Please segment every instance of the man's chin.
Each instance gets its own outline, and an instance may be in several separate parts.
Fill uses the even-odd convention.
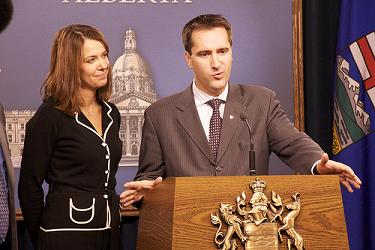
[[[211,84],[213,85],[211,85],[213,89],[221,90],[225,88],[226,86],[226,81],[225,81],[221,79],[221,80],[216,81]]]
[[[215,84],[211,85],[212,87],[210,88],[212,93],[215,93],[216,95],[220,95],[224,90],[226,86],[226,84],[221,83],[219,84]]]

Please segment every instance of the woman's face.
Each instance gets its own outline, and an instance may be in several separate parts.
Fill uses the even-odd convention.
[[[109,68],[109,64],[108,53],[106,49],[102,43],[98,41],[89,39],[85,39],[83,46],[83,60],[80,65],[80,71],[81,75],[80,76],[83,83],[82,89],[83,88],[95,90],[99,89],[107,84],[107,79]]]

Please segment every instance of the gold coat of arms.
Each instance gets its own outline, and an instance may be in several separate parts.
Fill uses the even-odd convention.
[[[245,250],[268,249],[278,249],[279,245],[279,241],[283,241],[282,232],[288,236],[287,245],[289,250],[293,248],[300,250],[304,250],[304,244],[302,236],[295,230],[294,226],[295,220],[301,210],[300,195],[298,192],[291,195],[292,201],[284,205],[280,196],[272,190],[271,195],[270,201],[264,193],[267,183],[257,178],[249,184],[253,193],[248,203],[245,190],[236,199],[236,206],[234,207],[230,204],[221,203],[218,210],[219,213],[211,214],[211,223],[218,226],[214,239],[215,243],[220,250],[234,250],[238,248],[238,243],[241,242]],[[223,225],[226,224],[226,233]],[[282,217],[285,212],[286,216]]]

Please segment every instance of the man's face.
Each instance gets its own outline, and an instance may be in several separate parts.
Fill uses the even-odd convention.
[[[217,96],[221,94],[225,88],[230,76],[232,61],[232,51],[231,46],[228,40],[228,35],[224,27],[219,27],[217,28],[193,31],[192,36],[192,44],[191,55],[185,51],[185,57],[188,67],[193,69],[197,87],[204,92],[212,96]]]

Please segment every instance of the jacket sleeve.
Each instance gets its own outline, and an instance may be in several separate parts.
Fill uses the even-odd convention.
[[[298,131],[294,126],[292,122],[290,121],[281,107],[280,103],[276,98],[276,94],[272,91],[269,97],[269,106],[267,126],[267,133],[271,150],[285,163],[299,173],[304,174],[311,174],[311,169],[314,163],[322,157],[323,151],[318,144],[311,139],[308,135],[303,132]]]
[[[56,119],[51,119],[50,115],[45,110],[39,111],[34,116],[26,125],[26,131],[23,154],[21,163],[21,167],[18,190],[19,199],[25,223],[35,250],[37,247],[38,235],[44,204],[44,194],[42,186],[47,174],[50,160],[55,143],[54,138],[55,132],[53,127],[56,123]]]
[[[146,179],[151,180],[155,179],[160,176],[165,178],[164,167],[165,164],[163,152],[160,144],[159,139],[154,126],[150,117],[148,114],[148,110],[146,110],[144,116],[145,119],[143,127],[141,144],[139,162],[139,168],[134,180],[142,180]]]

